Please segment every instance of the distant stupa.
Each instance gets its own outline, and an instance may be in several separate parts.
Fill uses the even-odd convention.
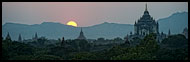
[[[82,29],[81,27],[81,31],[79,37],[76,39],[82,39],[80,40],[85,39],[86,39],[86,38],[83,33]]]
[[[22,41],[22,38],[20,33],[19,36],[18,41]]]
[[[35,37],[33,37],[33,40],[37,41],[38,37],[37,32],[35,33]]]
[[[11,36],[10,38],[9,31],[6,38],[6,40],[12,41],[11,40]]]

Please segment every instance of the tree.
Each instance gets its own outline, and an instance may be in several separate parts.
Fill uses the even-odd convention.
[[[34,55],[36,56],[32,55],[18,55],[20,56],[15,56],[9,59],[12,60],[60,60],[62,59],[58,56],[50,55]]]
[[[77,40],[75,41],[79,42],[78,46],[80,49],[80,51],[90,51],[91,46],[88,42],[87,40]]]
[[[113,39],[115,40],[113,41],[121,41],[122,39],[123,38],[117,37]]]
[[[183,48],[181,49],[172,49],[164,48],[160,48],[162,49],[158,50],[157,54],[155,55],[157,55],[157,59],[160,60],[188,60],[188,49]]]
[[[34,50],[32,49],[35,49],[31,46],[30,45],[18,42],[7,42],[7,40],[4,40],[4,42],[2,42],[2,49],[3,55],[2,56],[3,60],[8,60],[14,57],[14,56],[23,55],[33,55]]]
[[[80,53],[76,53],[71,56],[74,56],[70,59],[73,60],[95,60],[96,59],[96,55],[92,53],[88,52],[78,52]]]
[[[46,41],[48,40],[44,37],[42,37],[37,39],[38,46],[44,46]]]
[[[126,52],[123,54],[122,54],[115,56],[112,57],[111,60],[151,60],[154,58],[150,56],[152,55],[148,54],[150,53],[144,52],[144,48],[142,47],[130,47],[129,49],[128,47],[128,52]]]
[[[155,41],[156,37],[155,38],[156,35],[152,33],[153,34],[150,34],[146,36],[145,37],[140,43],[140,44],[134,47],[131,47],[127,50],[129,51],[122,54],[120,54],[111,58],[113,60],[152,60],[156,59],[156,54],[155,56],[156,51],[160,48],[159,47],[157,44],[156,39]]]
[[[140,43],[139,47],[143,47],[148,51],[146,52],[151,52],[149,53],[154,52],[159,49],[159,46],[156,41],[156,34],[152,33],[146,36],[145,37]]]
[[[52,55],[37,55],[39,56],[35,56],[34,59],[37,60],[62,60],[62,58],[58,56]]]
[[[139,43],[143,40],[137,37],[134,37],[132,41],[130,41],[131,43],[131,45],[135,46],[141,44]]]
[[[165,45],[169,48],[185,48],[183,47],[187,48],[188,44],[188,39],[186,39],[184,35],[180,34],[176,35],[172,35],[162,41],[162,45]]]
[[[97,41],[104,41],[106,39],[102,38],[98,38]]]
[[[158,50],[157,54],[156,54],[158,59],[161,60],[189,60],[187,59],[188,57],[188,46],[187,48],[188,44],[188,40],[184,37],[186,36],[179,34],[175,35],[171,35],[167,38],[162,41],[161,45],[161,49]]]
[[[76,51],[73,47],[64,47],[60,46],[56,46],[49,49],[51,50],[48,52],[51,56],[52,55],[59,56],[65,59],[68,59],[69,54],[73,52],[77,52]]]
[[[113,58],[111,57],[114,57],[119,55],[124,54],[128,52],[128,48],[123,48],[120,46],[113,46],[112,48],[108,50],[105,54],[106,56],[109,60]]]
[[[35,60],[33,56],[31,55],[20,55],[12,57],[8,60]]]

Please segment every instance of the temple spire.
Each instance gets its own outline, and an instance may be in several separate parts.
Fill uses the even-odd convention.
[[[169,28],[168,35],[169,37],[171,34],[170,30]]]
[[[35,36],[36,40],[38,38],[37,33],[36,31]]]
[[[21,34],[19,34],[19,36],[18,41],[22,41]]]
[[[136,25],[136,20],[135,23]]]
[[[147,2],[145,5],[145,11],[147,11]]]
[[[6,38],[6,40],[12,41],[11,40],[11,36],[10,38],[9,31]]]
[[[37,41],[38,37],[37,32],[35,33],[35,37],[33,37],[33,40]]]
[[[82,26],[81,28],[81,33],[82,31]]]
[[[143,17],[145,15],[149,15],[149,13],[147,7],[147,2],[145,5],[145,9]]]

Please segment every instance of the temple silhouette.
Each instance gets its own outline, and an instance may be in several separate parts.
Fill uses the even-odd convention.
[[[162,32],[161,33],[160,35],[159,30],[159,23],[154,19],[153,18],[149,13],[148,11],[147,4],[145,4],[145,9],[144,13],[142,17],[139,17],[141,18],[137,20],[137,23],[135,20],[134,29],[134,35],[131,31],[129,37],[127,33],[127,36],[125,38],[127,37],[127,40],[133,40],[133,38],[138,38],[142,39],[147,35],[151,33],[155,33],[157,36],[156,35],[156,40],[159,42],[165,38],[167,38],[169,34],[170,36],[171,34],[169,29],[169,31],[168,35],[167,35]]]
[[[86,40],[86,38],[83,33],[83,32],[81,27],[81,31],[80,34],[77,39],[84,40]]]

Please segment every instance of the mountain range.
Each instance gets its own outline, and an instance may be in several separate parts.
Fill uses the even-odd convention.
[[[13,40],[17,40],[20,33],[22,37],[22,38],[27,39],[31,39],[35,34],[37,31],[38,37],[44,36],[49,39],[55,39],[62,38],[64,35],[65,39],[75,39],[78,37],[81,30],[81,27],[76,27],[65,25],[60,23],[52,22],[44,22],[40,24],[35,24],[31,25],[15,23],[5,23],[2,27],[2,36],[5,37],[6,37],[7,33],[9,32],[10,35]],[[131,24],[123,24],[113,23],[105,22],[103,23],[91,26],[86,27],[82,27],[82,29],[86,38],[91,39],[96,39],[102,37],[108,39],[112,39],[118,37],[122,38],[131,32],[135,31],[134,30],[134,26]],[[188,12],[177,12],[168,17],[157,20],[159,23],[159,32],[163,32],[167,34],[170,28],[171,34],[177,34],[182,32],[185,27],[188,27]]]
[[[170,28],[171,34],[177,34],[182,32],[185,27],[189,28],[188,27],[188,12],[178,12],[176,13],[175,13],[168,17],[164,18],[158,20],[159,24],[159,31],[162,32],[167,33],[167,35]]]

